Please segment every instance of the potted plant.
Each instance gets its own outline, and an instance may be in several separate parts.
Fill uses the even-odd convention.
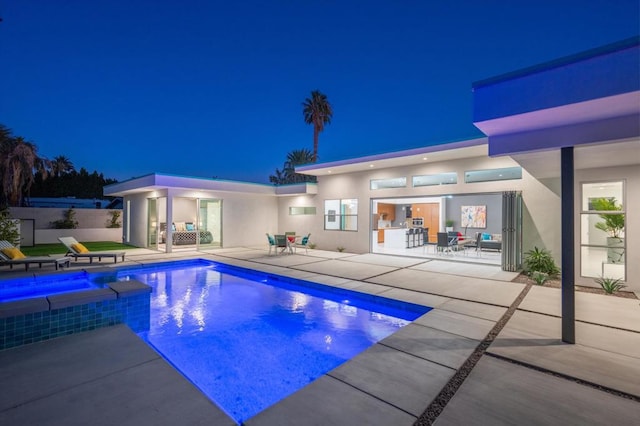
[[[621,213],[608,214],[602,213],[598,215],[603,221],[595,224],[595,228],[604,231],[609,235],[607,238],[607,263],[624,263],[624,239],[625,215]],[[621,211],[623,206],[617,205],[615,198],[598,198],[592,201],[592,209],[596,211]]]
[[[454,223],[455,223],[454,220],[448,219],[445,222],[445,228],[446,232],[451,232],[453,231]]]

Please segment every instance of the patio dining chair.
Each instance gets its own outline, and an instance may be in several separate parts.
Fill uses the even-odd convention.
[[[295,239],[296,233],[294,232],[285,232],[285,235],[290,243],[293,244],[295,243]]]
[[[447,252],[451,253],[451,241],[447,233],[443,232],[438,232],[437,235],[437,241],[436,248],[439,253],[443,253]]]
[[[269,245],[269,255],[271,255],[271,251],[273,247],[274,250],[276,255],[277,255],[277,250],[276,241],[274,237],[275,236],[269,235],[271,234],[266,233]]]
[[[293,246],[295,251],[297,252],[297,248],[300,247],[305,249],[305,253],[308,254],[308,249],[309,239],[311,234],[310,233],[303,237],[302,237],[301,241],[294,244]]]
[[[276,254],[278,254],[278,249],[280,249],[279,251],[280,255],[288,250],[291,254],[292,252],[291,247],[286,235],[275,235],[274,238],[275,238],[276,248]]]

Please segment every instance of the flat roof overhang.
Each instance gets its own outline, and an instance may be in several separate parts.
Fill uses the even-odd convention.
[[[375,169],[381,169],[395,167],[401,167],[459,159],[479,157],[487,157],[487,138],[479,138],[470,140],[455,142],[381,154],[337,161],[296,167],[296,173],[317,176],[323,176],[347,173],[360,172]]]
[[[191,191],[203,191],[237,193],[271,196],[290,196],[317,193],[317,186],[311,183],[307,183],[279,186],[226,180],[181,176],[155,173],[109,185],[104,187],[104,196],[123,196],[172,189],[177,189]]]
[[[623,41],[537,66],[473,84],[474,98],[474,124],[488,136],[489,155],[510,155],[598,143],[612,143],[622,140],[627,141],[640,136],[640,37],[635,37]]]

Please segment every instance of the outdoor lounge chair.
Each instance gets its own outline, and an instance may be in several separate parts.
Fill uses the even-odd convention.
[[[25,256],[21,251],[6,240],[2,240],[0,243],[0,265],[9,265],[11,270],[14,265],[25,265],[25,271],[28,271],[30,265],[34,264],[38,264],[41,269],[43,264],[54,264],[56,271],[61,267],[69,266],[71,258],[66,256],[60,257],[38,256]]]
[[[103,258],[113,258],[115,263],[117,263],[117,258],[121,257],[123,262],[125,258],[125,251],[117,252],[91,252],[89,251],[73,237],[60,237],[57,239],[67,247],[67,255],[73,257],[76,261],[80,258],[88,258],[92,264],[94,258],[98,258],[98,262]]]

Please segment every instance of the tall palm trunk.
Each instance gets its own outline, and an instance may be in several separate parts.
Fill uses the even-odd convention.
[[[319,126],[315,125],[314,126],[314,136],[313,155],[313,162],[316,163],[317,161],[318,144],[320,129],[319,131]]]

